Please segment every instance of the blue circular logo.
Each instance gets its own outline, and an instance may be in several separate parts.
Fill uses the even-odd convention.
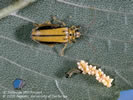
[[[21,79],[18,78],[14,80],[13,83],[13,87],[16,89],[22,89],[24,87],[25,83],[25,81]]]

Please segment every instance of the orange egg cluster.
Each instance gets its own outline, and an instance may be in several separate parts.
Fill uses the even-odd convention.
[[[111,84],[113,80],[113,79],[108,76],[107,77],[105,73],[104,75],[104,72],[100,69],[96,69],[96,66],[91,65],[87,65],[89,64],[83,60],[79,61],[81,62],[77,62],[78,66],[78,70],[79,68],[81,70],[83,74],[95,75],[97,81],[98,80],[101,84],[102,82],[104,86],[108,87],[108,88],[112,86],[112,84]]]

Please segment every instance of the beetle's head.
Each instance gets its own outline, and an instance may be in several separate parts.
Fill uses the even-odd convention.
[[[75,38],[79,38],[81,34],[80,34],[79,30],[76,30],[75,34]]]

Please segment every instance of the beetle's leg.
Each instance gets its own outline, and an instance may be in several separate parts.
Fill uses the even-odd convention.
[[[71,26],[71,29],[77,30],[80,29],[80,26],[73,26],[75,25]]]
[[[76,29],[80,29],[81,27],[80,26],[76,26]]]
[[[71,26],[72,31],[73,29],[76,30],[80,29],[80,26],[73,26],[75,25]]]
[[[62,26],[66,26],[66,24],[62,21],[58,19],[54,16],[52,16],[53,21],[60,23]]]
[[[73,40],[74,44],[76,41],[74,38]]]
[[[51,24],[51,21],[47,21],[42,24]]]
[[[71,28],[72,29],[76,29],[76,26],[72,25]]]
[[[53,47],[57,44],[47,44],[48,46]]]
[[[70,78],[73,74],[77,74],[83,72],[81,70],[77,68],[74,68],[70,70],[66,73],[66,78]]]
[[[47,25],[51,24],[51,21],[46,21],[44,22],[40,25],[44,25],[49,24]]]
[[[33,23],[34,26],[39,27],[40,25],[36,23]]]
[[[64,50],[65,50],[67,46],[67,42],[64,47],[62,49],[60,55],[63,56],[64,56]]]

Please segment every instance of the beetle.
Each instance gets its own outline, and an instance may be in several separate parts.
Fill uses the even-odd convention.
[[[36,41],[36,42],[48,44],[48,45],[53,47],[54,45],[58,43],[60,44],[64,44],[64,46],[61,51],[60,54],[62,56],[64,55],[64,51],[67,47],[68,43],[72,43],[76,41],[76,39],[80,37],[80,33],[79,31],[80,27],[78,26],[74,26],[74,25],[70,27],[66,26],[66,24],[62,21],[58,20],[55,16],[53,16],[51,21],[48,21],[41,24],[38,24],[34,23],[35,27],[36,26],[33,30],[32,28],[32,34],[31,36],[32,40]]]

